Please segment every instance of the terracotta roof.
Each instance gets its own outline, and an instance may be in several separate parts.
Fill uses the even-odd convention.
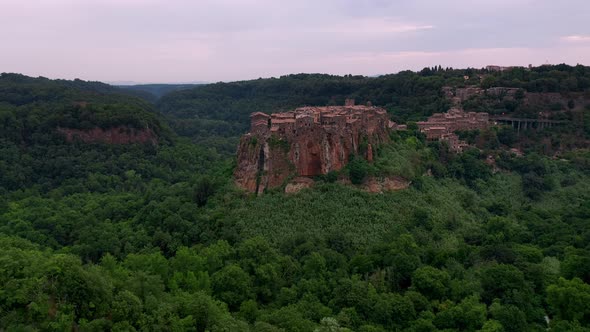
[[[271,117],[268,114],[260,112],[253,112],[255,113],[251,113],[250,116],[251,117],[260,116]]]

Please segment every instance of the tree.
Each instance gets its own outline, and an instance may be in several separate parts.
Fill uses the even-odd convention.
[[[118,322],[128,322],[130,325],[139,320],[140,317],[143,310],[141,300],[136,296],[132,293],[126,290],[123,290],[115,295],[111,308],[112,308],[112,315],[113,321]]]
[[[252,300],[248,300],[243,302],[242,302],[240,306],[238,315],[243,319],[251,324],[253,324],[256,320],[259,314],[258,313],[258,306],[256,301]]]
[[[504,332],[504,329],[502,325],[499,321],[495,320],[489,320],[485,322],[480,331],[483,332]]]
[[[513,290],[523,291],[525,292],[529,289],[529,285],[525,282],[523,273],[515,267],[511,265],[501,264],[493,264],[482,269],[480,273],[481,284],[484,290],[483,299],[489,303],[491,303],[494,298],[503,299],[510,298]]]
[[[513,129],[509,127],[501,127],[497,133],[497,137],[500,143],[505,144],[503,145],[511,146],[517,141],[517,137]]]
[[[478,296],[471,296],[464,299],[458,304],[456,305],[449,301],[442,302],[439,306],[439,311],[434,319],[434,323],[438,328],[445,329],[445,328],[469,331],[474,331],[482,327],[486,319],[487,313],[485,304],[480,303]]]
[[[495,301],[490,307],[489,311],[494,320],[499,321],[505,332],[515,332],[527,330],[527,323],[525,314],[517,307],[511,304],[505,305],[500,304],[499,301]]]
[[[418,269],[412,274],[412,287],[424,295],[432,299],[440,299],[444,297],[448,288],[449,288],[450,277],[447,272],[443,271],[430,266],[426,266]]]
[[[215,185],[212,180],[206,177],[199,180],[195,186],[194,191],[194,200],[198,206],[204,206],[207,202],[209,198],[215,193],[216,189]]]
[[[578,249],[570,246],[565,248],[565,257],[562,263],[562,267],[561,268],[565,277],[568,278],[572,278],[576,277],[581,279],[586,283],[590,282],[590,251],[583,249]]]
[[[416,315],[415,310],[411,301],[398,294],[388,293],[383,293],[376,296],[372,309],[369,315],[372,320],[384,326],[389,329],[393,329],[396,327],[404,326],[408,322],[414,320]]]
[[[547,287],[547,301],[555,318],[559,320],[576,321],[585,324],[590,323],[590,286],[578,278],[574,278],[570,281],[563,278],[559,278],[556,283]]]
[[[481,84],[480,84],[483,89],[487,89],[491,87],[496,86],[498,80],[495,76],[491,75],[486,75],[481,82]]]
[[[314,329],[314,332],[350,332],[352,331],[347,328],[341,327],[340,326],[337,320],[331,317],[326,317],[321,319],[319,328]]]
[[[353,184],[361,184],[364,180],[368,173],[369,166],[367,162],[364,158],[357,156],[353,155],[351,160],[348,165],[349,169],[349,175],[350,179]]]
[[[237,265],[228,265],[212,275],[212,282],[213,294],[222,301],[228,304],[230,310],[234,311],[238,309],[241,303],[253,297],[252,281],[250,276]]]

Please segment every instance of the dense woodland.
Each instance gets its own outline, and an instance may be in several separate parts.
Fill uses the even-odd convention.
[[[475,147],[457,156],[444,145],[426,141],[412,122],[450,107],[440,90],[442,86],[513,86],[529,92],[556,92],[567,98],[589,94],[590,67],[558,65],[503,72],[434,68],[377,77],[302,75],[199,86],[169,93],[157,100],[152,96],[93,82],[51,80],[12,74],[0,75],[0,330],[16,331],[470,331],[590,331],[590,152],[583,142],[590,138],[590,106],[553,108],[568,124],[516,134],[512,128],[498,126],[489,130],[459,133]],[[237,189],[232,182],[236,138],[247,130],[250,111],[274,112],[302,105],[341,104],[346,96],[385,107],[396,121],[409,123],[409,131],[391,133],[391,142],[377,147],[373,164],[356,156],[343,171],[317,178],[315,187],[289,196],[277,188],[257,197]],[[152,128],[159,137],[157,145],[120,145],[69,143],[56,131],[57,126],[83,129],[116,127]],[[336,179],[347,177],[354,183],[382,176],[400,176],[412,182],[408,189],[373,195]],[[500,109],[512,115],[523,107],[492,100],[472,100],[475,110]],[[512,147],[524,151],[523,157],[510,152]]]

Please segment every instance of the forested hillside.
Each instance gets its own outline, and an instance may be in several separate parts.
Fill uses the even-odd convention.
[[[129,164],[134,164],[137,171],[141,169],[142,175],[150,177],[155,164],[145,165],[144,160],[158,154],[159,149],[149,145],[128,147],[99,143],[102,137],[97,137],[98,144],[79,144],[82,142],[67,142],[63,131],[72,131],[81,132],[99,129],[107,135],[112,134],[109,130],[138,131],[149,131],[163,148],[170,145],[173,134],[152,105],[140,99],[121,94],[119,90],[103,83],[78,81],[53,81],[43,78],[32,78],[15,74],[1,74],[0,84],[0,192],[32,188],[46,192],[67,183],[77,186],[94,176],[112,177],[123,174]]]
[[[198,85],[202,85],[206,83],[197,83],[193,84],[147,84],[125,85],[121,85],[117,87],[127,93],[134,94],[140,97],[152,102],[156,102],[165,95],[175,91],[189,89],[194,87]]]
[[[590,153],[585,146],[550,143],[589,133],[587,106],[571,108],[582,116],[577,123],[566,106],[552,112],[566,114],[567,126],[518,133],[508,126],[460,134],[475,147],[462,154],[451,153],[445,145],[427,141],[411,122],[451,106],[440,88],[502,84],[533,92],[550,87],[560,94],[587,94],[588,67],[535,68],[516,79],[517,72],[493,72],[435,68],[374,78],[301,75],[233,83],[220,83],[169,93],[155,105],[100,83],[38,79],[4,73],[0,79],[0,331],[350,331],[590,331]],[[303,105],[341,104],[347,96],[386,107],[393,120],[410,123],[408,131],[391,133],[391,142],[375,148],[374,163],[355,158],[340,174],[318,177],[314,187],[289,196],[277,188],[257,197],[236,189],[232,181],[234,139],[246,130],[251,111],[273,112]],[[158,142],[117,144],[66,139],[56,128],[113,128],[123,127],[154,130]],[[412,182],[408,189],[378,194],[364,192],[361,185],[347,184],[337,178],[348,177],[361,184],[366,178],[400,176]],[[473,108],[497,109],[500,102],[472,99]],[[508,115],[525,106],[503,104]],[[514,146],[524,150],[522,156],[509,152]]]
[[[318,74],[301,74],[284,76],[279,78],[262,79],[240,82],[210,84],[192,89],[179,91],[164,96],[158,103],[158,108],[171,119],[171,125],[179,135],[191,137],[196,143],[217,145],[223,151],[233,153],[239,137],[248,127],[250,113],[259,111],[268,113],[282,111],[305,105],[342,105],[347,97],[355,98],[359,104],[370,101],[376,105],[384,105],[395,114],[394,118],[401,120],[418,120],[437,111],[442,111],[449,107],[440,91],[447,77],[462,77],[461,71],[449,71],[446,75],[426,77],[412,72],[404,72],[399,74],[372,78],[360,76],[337,76]]]
[[[568,99],[586,94],[586,99],[590,102],[587,92],[590,87],[590,67],[559,65],[536,67],[531,69],[519,68],[502,72],[491,72],[481,69],[426,68],[420,72],[405,71],[400,73],[375,77],[353,76],[338,76],[318,74],[298,74],[272,78],[238,82],[210,84],[166,94],[158,103],[158,109],[169,117],[173,128],[179,135],[192,138],[194,142],[216,146],[222,151],[233,154],[237,139],[248,127],[250,113],[258,111],[269,113],[289,110],[304,105],[342,105],[345,98],[355,98],[360,105],[369,102],[387,109],[393,120],[398,122],[419,121],[434,113],[448,110],[451,105],[440,90],[444,86],[459,88],[470,86],[519,88],[530,93],[562,93],[566,102],[559,105],[555,103],[542,104],[543,108],[557,110],[566,109]],[[494,113],[536,114],[540,109],[523,107],[517,101],[483,100],[477,98],[466,104],[466,109]]]

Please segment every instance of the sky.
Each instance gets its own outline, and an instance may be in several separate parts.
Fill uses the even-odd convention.
[[[540,65],[546,63],[590,64],[590,0],[285,0],[0,0],[0,72],[17,72],[32,76],[114,82],[163,83],[232,81],[279,76],[294,73],[319,73],[365,75],[378,75],[439,65],[453,68],[480,67],[488,65]]]

